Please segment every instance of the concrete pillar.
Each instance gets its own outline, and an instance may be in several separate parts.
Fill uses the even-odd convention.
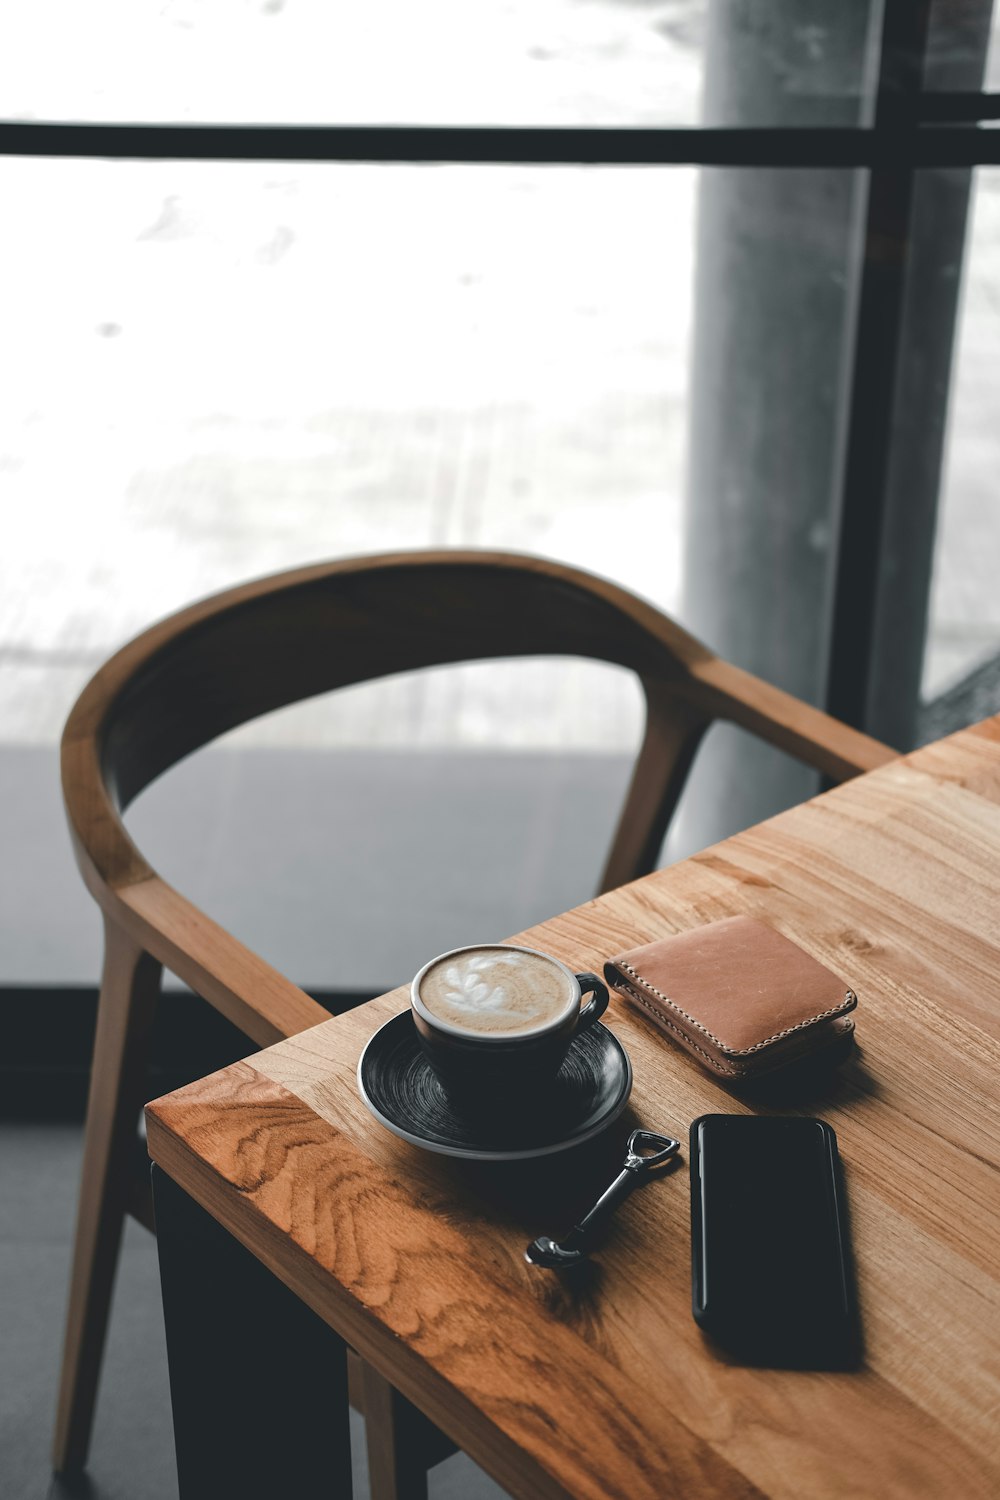
[[[684,573],[683,621],[718,653],[813,703],[823,699],[831,578],[831,486],[836,456],[852,282],[863,196],[859,174],[850,170],[703,169],[699,194]],[[879,7],[866,0],[714,0],[709,8],[704,123],[779,126],[865,123],[871,114],[871,67]],[[818,779],[785,757],[727,728],[715,727],[703,747],[668,847],[672,858],[704,846],[814,793]]]

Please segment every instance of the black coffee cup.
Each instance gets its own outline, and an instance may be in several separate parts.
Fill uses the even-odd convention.
[[[575,973],[558,959],[536,950],[505,944],[482,944],[449,951],[425,964],[411,985],[411,1011],[423,1050],[450,1098],[466,1111],[495,1111],[506,1104],[521,1111],[543,1105],[574,1038],[600,1020],[609,1002],[608,990],[595,973]],[[431,970],[454,972],[460,979],[480,956],[485,963],[512,964],[519,973],[519,988],[529,990],[536,974],[549,992],[548,1012],[513,1029],[482,1029],[483,1015],[470,1008],[470,1023],[432,1009],[421,994],[421,984]],[[526,955],[523,966],[512,956]],[[560,999],[551,1000],[554,986]],[[586,1005],[581,1003],[586,994],[592,995]]]

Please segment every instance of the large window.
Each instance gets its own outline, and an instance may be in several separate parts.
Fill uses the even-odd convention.
[[[561,0],[335,6],[266,0],[210,6],[154,3],[38,4],[0,21],[0,118],[6,283],[0,306],[0,504],[0,748],[52,752],[74,694],[109,651],[159,615],[236,580],[325,556],[417,545],[480,545],[543,552],[612,576],[705,631],[691,584],[715,537],[744,525],[793,549],[759,565],[809,593],[815,658],[808,684],[785,683],[901,744],[922,730],[915,697],[948,694],[997,655],[993,335],[1000,301],[993,218],[1000,144],[991,82],[990,3],[935,4],[926,33],[910,0]],[[637,695],[613,673],[541,663],[518,673],[517,715],[507,712],[514,675],[475,668],[300,708],[240,732],[241,745],[483,747],[625,753],[639,731]],[[770,657],[745,663],[780,680],[783,648],[806,632],[773,624]],[[781,513],[764,526],[747,505],[752,475]],[[903,718],[879,720],[885,694],[902,682]],[[724,559],[720,596],[736,601],[745,582]],[[727,377],[729,405],[713,427],[707,412]],[[907,455],[923,477],[911,515]],[[952,334],[965,265],[950,406]]]

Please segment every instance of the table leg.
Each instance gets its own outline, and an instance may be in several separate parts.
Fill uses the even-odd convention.
[[[182,1500],[217,1500],[229,1494],[244,1500],[270,1500],[279,1495],[349,1500],[352,1493],[346,1355],[343,1341],[202,1208],[154,1164],[152,1177],[180,1496]]]

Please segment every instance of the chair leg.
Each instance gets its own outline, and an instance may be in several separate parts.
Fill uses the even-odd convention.
[[[427,1493],[426,1471],[459,1452],[457,1445],[399,1393],[349,1346],[347,1352],[348,1384],[350,1405],[365,1417],[371,1500],[421,1500]]]
[[[57,1472],[76,1472],[86,1464],[114,1277],[130,1183],[139,1111],[143,1102],[149,1033],[160,985],[161,965],[138,947],[128,935],[105,917],[105,952],[86,1123],[80,1193],[52,1461]]]
[[[426,1421],[392,1385],[366,1362],[362,1362],[362,1378],[371,1500],[427,1500],[427,1458],[421,1438],[421,1423]]]
[[[646,732],[598,891],[602,894],[655,869],[666,832],[700,741],[710,722],[699,710],[679,699],[667,684],[644,682],[647,712]]]

